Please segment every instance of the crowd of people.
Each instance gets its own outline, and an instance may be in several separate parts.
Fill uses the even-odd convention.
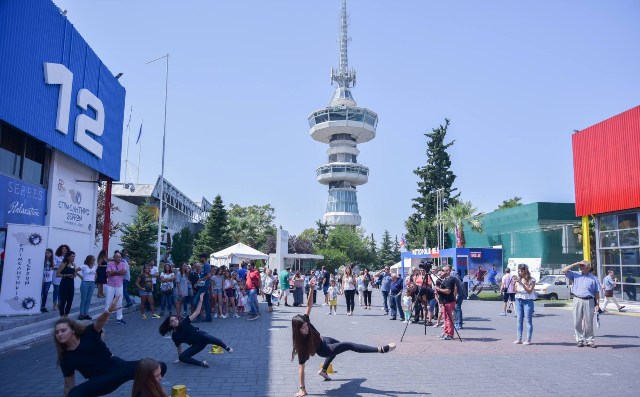
[[[282,302],[284,306],[306,307],[305,313],[292,318],[293,349],[291,357],[298,356],[300,386],[297,396],[306,396],[304,368],[307,360],[315,354],[326,359],[317,375],[329,380],[327,368],[337,355],[347,351],[362,353],[385,353],[395,349],[395,343],[377,348],[321,336],[309,320],[313,305],[328,307],[327,315],[338,315],[338,297],[344,296],[345,315],[352,316],[356,309],[355,296],[362,311],[372,310],[372,290],[379,289],[382,297],[384,314],[391,320],[399,318],[405,323],[419,323],[436,328],[443,327],[440,340],[453,340],[455,330],[463,328],[462,304],[467,297],[468,289],[449,264],[439,268],[425,262],[412,269],[403,279],[387,267],[372,274],[367,268],[356,271],[349,265],[339,272],[332,272],[325,268],[303,272],[286,267],[280,274],[271,269],[258,269],[253,261],[243,262],[238,269],[212,266],[207,254],[201,254],[197,263],[183,263],[176,267],[165,261],[159,269],[152,259],[144,266],[134,282],[140,298],[140,318],[164,319],[159,325],[160,335],[170,334],[177,350],[177,362],[203,367],[209,367],[208,362],[193,358],[209,344],[216,345],[230,353],[234,350],[220,339],[199,329],[194,323],[246,316],[251,321],[260,318],[259,297],[266,303],[269,313]],[[89,254],[80,265],[76,265],[75,254],[66,244],[55,250],[45,250],[41,311],[45,312],[49,289],[53,286],[53,309],[59,311],[60,318],[55,324],[54,339],[58,355],[58,364],[63,372],[65,396],[106,395],[128,380],[134,380],[132,396],[167,396],[159,383],[167,368],[165,364],[150,358],[133,361],[126,361],[112,355],[100,335],[111,314],[115,314],[116,324],[125,324],[121,309],[134,305],[126,287],[131,280],[129,260],[126,250],[114,252],[111,258],[102,250],[97,259]],[[587,261],[581,261],[561,269],[572,282],[574,329],[577,346],[595,347],[593,317],[612,303],[622,312],[624,308],[612,294],[618,282],[612,271],[599,283]],[[515,275],[507,268],[501,282],[497,284],[495,268],[475,276],[481,283],[488,272],[488,284],[503,296],[502,317],[514,311],[517,318],[515,344],[532,344],[534,306],[536,281],[525,264],[519,264]],[[80,307],[78,320],[94,320],[89,314],[94,291],[97,286],[97,297],[105,300],[105,310],[91,324],[68,318],[74,295],[74,279],[80,278]],[[79,372],[88,380],[80,385],[75,385],[75,371]],[[604,297],[604,307],[600,309],[600,297]],[[159,296],[160,311],[155,310]],[[579,272],[570,271],[578,265]],[[183,343],[189,347],[182,351]]]

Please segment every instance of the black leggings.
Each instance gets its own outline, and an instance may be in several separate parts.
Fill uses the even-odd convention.
[[[59,294],[59,310],[60,316],[68,315],[71,309],[72,304],[74,296],[74,283],[72,279],[63,279],[60,285]]]
[[[322,368],[325,372],[333,360],[338,354],[348,351],[352,351],[358,353],[378,353],[378,347],[369,346],[350,342],[341,342],[333,338],[327,337],[323,337],[323,339],[327,345],[332,354],[331,356],[326,357]]]
[[[198,334],[198,338],[197,342],[193,344],[179,355],[179,361],[189,364],[200,366],[203,363],[192,358],[196,354],[203,350],[208,344],[212,344],[220,346],[226,350],[228,350],[228,346],[223,342],[219,339],[215,337],[204,332],[200,331]]]
[[[126,382],[134,379],[136,368],[141,360],[131,361],[126,361],[116,356],[112,356],[108,368],[103,375],[93,377],[81,384],[72,388],[68,394],[69,397],[103,396],[113,392]],[[160,362],[162,375],[165,375],[167,368],[165,362]]]
[[[363,290],[364,298],[364,305],[367,306],[371,306],[372,291],[365,290],[364,292]]]
[[[353,312],[355,305],[355,300],[354,302],[355,294],[356,290],[345,290],[344,292],[346,300],[347,310],[347,312]]]
[[[266,299],[268,306],[268,307],[272,307],[273,306],[272,303],[272,295],[270,294],[265,294]]]

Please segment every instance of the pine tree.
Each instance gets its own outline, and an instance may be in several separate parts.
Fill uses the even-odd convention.
[[[434,246],[437,241],[437,227],[433,225],[437,210],[437,189],[443,189],[443,206],[445,210],[451,204],[455,204],[460,193],[454,194],[457,189],[452,187],[456,177],[454,173],[450,170],[451,162],[447,149],[453,145],[455,141],[445,143],[446,135],[450,120],[445,118],[445,124],[433,129],[431,133],[424,134],[428,139],[426,155],[428,164],[413,171],[419,177],[418,186],[419,196],[413,199],[412,207],[415,211],[405,223],[406,231],[406,239],[408,248],[422,247],[427,240],[427,245]]]
[[[379,259],[383,266],[390,266],[396,263],[394,256],[393,249],[393,244],[389,232],[385,229],[382,239],[381,245],[378,254]]]
[[[378,254],[377,244],[373,233],[372,232],[370,236],[367,240],[368,249],[368,253],[370,258],[370,265],[371,263],[373,269],[379,268],[380,262]]]
[[[193,251],[194,241],[194,236],[189,229],[190,228],[184,227],[180,232],[176,233],[173,237],[173,243],[171,249],[171,254],[173,262],[178,266],[182,263],[188,261],[191,256]]]
[[[204,229],[198,236],[195,242],[193,250],[193,254],[197,256],[203,253],[208,255],[226,248],[233,243],[229,234],[228,215],[223,203],[221,196],[217,195],[215,198]]]
[[[397,236],[396,234],[395,241],[393,247],[393,256],[394,264],[400,261],[401,259],[401,255],[399,241]]]
[[[146,263],[150,260],[156,258],[157,230],[157,220],[147,203],[138,207],[134,221],[130,224],[124,225],[121,239],[123,249],[127,250],[129,254],[131,264],[140,266]]]

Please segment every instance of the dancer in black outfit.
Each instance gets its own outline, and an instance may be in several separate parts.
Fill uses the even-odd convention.
[[[61,368],[64,378],[64,396],[69,397],[82,397],[103,396],[111,393],[124,383],[134,378],[138,361],[126,361],[112,354],[101,338],[102,330],[106,324],[110,314],[115,312],[119,307],[121,297],[116,296],[110,306],[97,319],[94,323],[86,326],[70,318],[62,318],[55,322],[54,339],[58,356],[58,364]],[[88,380],[80,385],[75,386],[75,373],[76,369]],[[163,376],[166,372],[166,364],[161,363],[161,372]]]
[[[350,342],[341,342],[333,338],[327,337],[321,337],[320,334],[311,323],[309,317],[313,304],[313,297],[316,281],[315,276],[309,283],[309,294],[307,302],[307,308],[304,315],[297,315],[292,318],[292,327],[293,341],[292,360],[297,353],[299,361],[299,374],[300,386],[298,391],[295,396],[300,397],[307,395],[305,387],[305,376],[304,371],[306,361],[315,354],[326,359],[318,374],[327,380],[331,380],[327,374],[327,369],[335,357],[339,354],[347,351],[351,351],[359,353],[386,353],[396,349],[396,344],[392,343],[380,347],[376,347],[358,344]]]
[[[59,289],[59,312],[61,317],[67,317],[71,309],[74,296],[74,282],[76,275],[76,267],[74,262],[75,258],[75,252],[69,250],[65,255],[62,263],[56,273],[57,276],[62,278]]]
[[[209,344],[220,346],[230,353],[234,350],[219,339],[200,330],[190,324],[199,316],[204,299],[200,299],[196,308],[192,315],[181,319],[175,315],[169,316],[159,327],[159,333],[163,336],[172,331],[172,339],[176,346],[179,358],[175,362],[182,362],[198,366],[209,367],[209,364],[205,361],[197,361],[191,357],[203,350]],[[189,348],[183,352],[181,347],[182,343],[190,344]]]

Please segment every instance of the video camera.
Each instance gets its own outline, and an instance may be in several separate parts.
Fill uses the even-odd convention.
[[[418,266],[420,269],[424,269],[426,272],[430,272],[432,268],[433,264],[433,260],[421,260]]]

